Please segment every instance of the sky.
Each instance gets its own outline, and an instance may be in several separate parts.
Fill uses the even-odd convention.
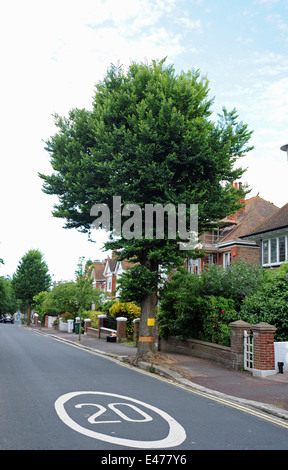
[[[64,229],[65,220],[54,218],[51,213],[58,198],[44,194],[38,173],[51,174],[52,170],[44,143],[56,132],[53,117],[55,113],[65,116],[73,108],[91,109],[96,83],[102,80],[111,64],[122,64],[125,71],[134,61],[147,63],[166,57],[167,64],[174,64],[176,73],[196,69],[209,79],[210,97],[215,99],[212,108],[215,122],[224,105],[229,110],[236,108],[239,121],[243,121],[253,133],[250,143],[254,148],[240,163],[246,169],[242,179],[251,189],[249,197],[258,195],[280,207],[288,202],[287,185],[288,167],[287,154],[279,149],[288,141],[288,0],[121,0],[24,0],[1,0],[0,5],[0,103],[1,107],[0,122],[0,196],[1,204],[0,237],[0,256],[5,264],[0,266],[0,276],[12,276],[23,256],[31,249],[40,249],[54,281],[74,279],[79,258],[92,259],[104,259],[107,255],[102,249],[104,237],[100,234],[94,235],[95,243],[91,243],[86,235],[74,229]]]

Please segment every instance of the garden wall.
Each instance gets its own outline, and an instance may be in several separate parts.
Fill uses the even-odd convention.
[[[68,332],[68,324],[67,322],[63,322],[61,318],[59,320],[59,331],[64,331]]]
[[[232,361],[231,357],[232,355],[230,347],[223,346],[194,339],[181,340],[174,337],[170,337],[166,339],[160,338],[159,341],[159,351],[167,353],[177,353],[196,357],[211,360],[230,367]]]

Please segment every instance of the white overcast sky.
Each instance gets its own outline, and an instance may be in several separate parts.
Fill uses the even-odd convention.
[[[132,61],[147,62],[167,56],[167,62],[175,65],[176,72],[196,68],[210,79],[210,96],[215,98],[213,109],[217,113],[225,106],[229,110],[236,108],[241,121],[245,122],[254,133],[251,142],[255,148],[241,164],[248,168],[242,180],[252,188],[251,196],[257,194],[280,207],[288,201],[287,187],[288,165],[286,154],[279,148],[288,141],[288,0],[72,0],[0,0],[0,16],[1,72],[0,77],[1,131],[0,190],[1,201],[0,256],[6,264],[0,267],[0,274],[12,276],[23,255],[30,249],[38,249],[42,252],[55,281],[73,279],[79,257],[83,256],[87,259],[105,258],[105,254],[98,248],[102,245],[89,242],[86,235],[73,230],[63,230],[64,221],[51,217],[54,198],[44,194],[38,172],[48,173],[52,171],[44,143],[55,131],[52,114],[56,113],[64,115],[74,107],[90,109],[96,83],[103,78],[111,63],[122,63],[125,69]]]

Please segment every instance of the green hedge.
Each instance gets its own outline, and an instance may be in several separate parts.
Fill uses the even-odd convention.
[[[230,345],[230,332],[229,323],[241,319],[252,324],[256,324],[263,321],[276,326],[277,330],[274,338],[279,341],[288,340],[288,285],[286,281],[286,275],[288,271],[288,264],[283,264],[280,269],[266,270],[260,266],[239,261],[225,269],[220,266],[208,266],[200,276],[189,273],[183,269],[174,274],[164,285],[160,292],[160,303],[158,316],[159,332],[162,337],[175,336],[183,338],[191,337],[204,340],[218,344]]]

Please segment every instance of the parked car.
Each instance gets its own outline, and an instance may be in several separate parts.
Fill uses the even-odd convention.
[[[4,316],[2,315],[0,315],[0,322],[4,322]]]
[[[5,315],[4,319],[4,323],[14,323],[14,317],[11,315]]]

